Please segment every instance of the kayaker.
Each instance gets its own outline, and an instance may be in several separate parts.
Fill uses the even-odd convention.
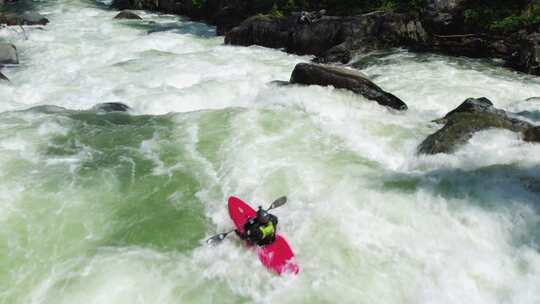
[[[237,235],[242,239],[248,241],[249,243],[261,246],[269,245],[275,241],[276,230],[278,222],[278,218],[275,216],[269,213],[260,206],[259,207],[255,217],[251,218],[245,223],[244,227],[245,235],[236,230]]]

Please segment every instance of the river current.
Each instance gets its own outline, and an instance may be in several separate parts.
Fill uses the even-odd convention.
[[[295,64],[311,60],[310,56],[298,56],[267,48],[226,46],[213,28],[181,17],[138,11],[144,21],[112,20],[116,13],[95,2],[70,0],[41,3],[36,8],[51,21],[46,27],[0,28],[0,41],[17,44],[21,64],[2,70],[12,81],[0,83],[0,303],[432,303],[540,303],[540,145],[525,143],[517,133],[503,130],[481,131],[452,155],[417,156],[417,145],[440,126],[430,123],[471,97],[488,97],[497,107],[517,113],[526,112],[533,123],[540,124],[540,100],[526,100],[540,95],[540,78],[507,70],[498,61],[457,58],[395,50],[356,58],[351,66],[361,70],[383,88],[404,100],[410,106],[407,112],[395,112],[349,92],[328,87],[275,86],[271,80],[288,80]],[[255,255],[232,236],[217,248],[204,245],[205,238],[231,228],[225,202],[230,195],[241,197],[254,206],[265,205],[281,195],[288,195],[288,204],[276,210],[280,230],[294,249],[302,272],[297,276],[277,277],[263,268]],[[133,108],[129,113],[98,113],[89,109],[102,102],[122,102]]]

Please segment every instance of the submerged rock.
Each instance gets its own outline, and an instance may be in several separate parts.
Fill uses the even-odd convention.
[[[92,109],[92,110],[100,112],[126,112],[131,108],[127,105],[122,103],[111,102],[109,103],[102,103],[95,105]]]
[[[273,80],[275,81],[271,81],[270,84],[280,87],[287,86],[288,86],[292,84],[288,81],[278,80]]]
[[[4,43],[0,43],[0,64],[17,64],[19,63],[17,51],[16,47],[12,44]]]
[[[445,123],[444,127],[428,137],[422,142],[418,148],[418,153],[423,154],[452,153],[461,145],[465,144],[476,132],[492,128],[500,128],[510,130],[516,132],[521,132],[533,126],[529,123],[511,116],[503,110],[497,109],[493,106],[492,102],[486,98],[469,98],[457,108],[449,113],[443,118],[436,121],[438,123]]]
[[[385,91],[376,85],[364,75],[357,71],[349,69],[336,67],[326,66],[315,64],[300,63],[295,68],[291,76],[290,83],[297,84],[311,85],[332,86],[342,89],[347,89],[361,95],[370,100],[374,100],[380,104],[386,106],[399,110],[407,110],[407,105],[397,97]]]
[[[25,12],[21,16],[25,25],[45,25],[49,23],[49,20],[42,15],[36,12]]]
[[[4,81],[8,81],[9,83],[9,80],[5,75],[0,72],[0,80]]]
[[[533,142],[540,143],[540,126],[536,126],[527,129],[523,131],[523,139],[528,142]]]
[[[116,19],[125,19],[138,20],[142,20],[142,18],[133,12],[127,10],[123,10],[125,11],[122,11],[113,18]]]
[[[0,24],[5,24],[9,26],[20,25],[46,25],[50,21],[42,15],[38,13],[34,12],[26,12],[22,14],[6,13],[0,13]]]

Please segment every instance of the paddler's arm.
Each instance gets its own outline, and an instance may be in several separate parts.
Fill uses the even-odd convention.
[[[270,218],[270,220],[273,224],[275,228],[276,227],[278,223],[278,218],[275,216],[271,214],[269,214]]]

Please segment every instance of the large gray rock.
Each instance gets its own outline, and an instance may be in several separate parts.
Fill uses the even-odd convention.
[[[14,45],[5,43],[0,43],[0,64],[18,64],[19,62],[16,48]]]
[[[349,69],[315,64],[300,63],[295,68],[290,79],[290,83],[308,85],[333,86],[336,88],[347,89],[361,95],[370,100],[374,100],[380,104],[386,106],[399,110],[407,110],[407,105],[397,97],[385,91],[376,85],[360,72]]]
[[[445,123],[444,127],[428,137],[422,142],[418,148],[418,153],[424,154],[452,153],[461,145],[465,144],[476,132],[493,128],[500,128],[510,130],[516,132],[523,132],[533,126],[529,123],[521,120],[514,117],[502,110],[494,108],[492,102],[486,98],[469,98],[457,108],[449,113],[444,117],[436,121],[438,123]]]

